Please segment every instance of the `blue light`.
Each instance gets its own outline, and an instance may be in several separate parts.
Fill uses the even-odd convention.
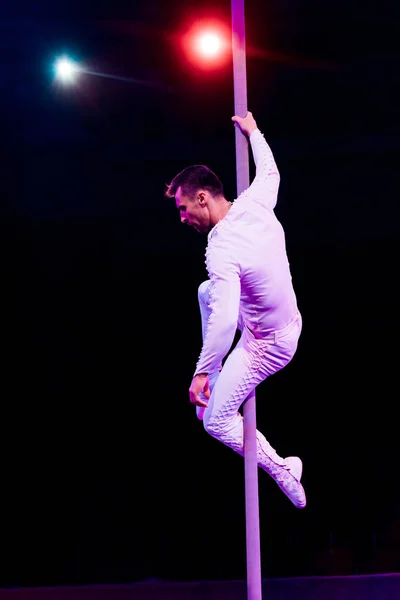
[[[73,83],[76,79],[77,75],[79,71],[78,64],[66,57],[62,57],[57,60],[55,66],[56,78],[65,83]]]

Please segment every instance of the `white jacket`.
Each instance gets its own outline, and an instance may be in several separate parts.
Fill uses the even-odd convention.
[[[206,253],[206,264],[210,282],[210,305],[211,311],[201,353],[194,374],[215,372],[231,347],[236,332],[239,312],[244,325],[258,338],[263,339],[272,332],[284,328],[297,314],[297,304],[287,256],[284,231],[274,212],[277,200],[280,177],[272,152],[262,133],[257,129],[251,133],[250,139],[256,170],[254,181],[235,201],[225,217],[209,232]]]

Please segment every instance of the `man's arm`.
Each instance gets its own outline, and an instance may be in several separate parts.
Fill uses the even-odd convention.
[[[239,126],[244,135],[248,136],[252,148],[253,156],[256,167],[256,175],[246,195],[251,194],[272,209],[276,206],[278,190],[280,181],[280,175],[271,149],[267,143],[263,135],[258,128],[255,120],[251,112],[248,112],[245,118],[235,116],[231,118],[237,126]]]
[[[194,375],[211,373],[216,371],[232,345],[236,331],[239,313],[240,295],[240,286],[239,269],[230,252],[222,248],[215,241],[207,264],[210,280],[211,311],[201,352]]]

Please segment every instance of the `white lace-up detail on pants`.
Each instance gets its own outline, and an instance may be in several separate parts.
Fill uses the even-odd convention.
[[[245,326],[239,341],[226,360],[221,371],[209,374],[211,396],[207,409],[197,408],[197,415],[201,419],[207,432],[214,437],[238,453],[243,456],[243,419],[238,410],[254,388],[262,381],[285,366],[291,359],[296,349],[301,329],[301,317],[299,313],[294,321],[280,331],[272,333],[269,340],[257,340]],[[258,465],[271,476],[296,507],[303,508],[306,503],[305,494],[300,481],[302,468],[300,459],[295,457],[281,458],[271,446],[261,432],[257,431],[257,449]],[[199,287],[199,300],[204,331],[204,319],[207,319],[207,308],[209,300],[207,296],[208,288],[206,281]]]

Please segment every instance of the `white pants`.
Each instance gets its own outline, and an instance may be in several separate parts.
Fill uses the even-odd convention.
[[[238,411],[240,407],[258,384],[287,365],[295,354],[302,327],[301,316],[299,312],[295,317],[284,329],[272,332],[263,340],[256,339],[239,316],[238,329],[242,332],[240,339],[219,371],[209,374],[211,396],[207,408],[196,407],[197,417],[202,419],[206,432],[243,456],[243,418]],[[262,434],[257,430],[257,447],[258,465],[269,473],[272,467],[271,460],[278,465],[284,464],[284,460],[278,456]],[[199,285],[198,296],[201,314],[203,341],[205,334],[210,313],[209,280]]]

